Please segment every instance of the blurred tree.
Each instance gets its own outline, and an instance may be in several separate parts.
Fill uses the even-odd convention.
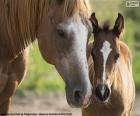
[[[140,64],[139,60],[140,56],[140,28],[139,30],[140,26],[140,14],[139,16],[140,7],[134,8],[123,7],[123,9],[122,9],[124,12],[126,20],[127,25],[125,26],[127,26],[126,29],[127,33],[126,31],[126,37],[125,35],[128,45],[129,43],[129,47],[130,45],[133,52],[133,73],[136,85],[137,90],[140,90]]]
[[[134,39],[134,49],[139,52],[140,52],[140,28],[139,30],[140,24],[140,14],[139,16],[140,7],[136,7],[138,8],[125,8],[123,9],[126,17],[127,19],[132,21],[135,28],[134,29],[134,37],[133,35]]]

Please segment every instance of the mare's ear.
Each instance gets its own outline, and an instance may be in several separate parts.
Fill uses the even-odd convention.
[[[94,12],[93,12],[90,18],[90,20],[92,24],[93,29],[93,33],[96,34],[98,32],[99,28],[98,21],[96,17]]]
[[[124,16],[123,18],[122,14],[118,13],[118,16],[115,23],[113,30],[114,33],[119,37],[122,32],[123,32],[124,28]]]

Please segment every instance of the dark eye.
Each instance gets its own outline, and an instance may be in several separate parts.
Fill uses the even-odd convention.
[[[64,32],[65,31],[61,29],[57,29],[57,33],[60,37],[65,38],[66,37],[66,33]]]
[[[118,59],[120,55],[119,54],[118,52],[114,57],[114,59],[115,63]]]

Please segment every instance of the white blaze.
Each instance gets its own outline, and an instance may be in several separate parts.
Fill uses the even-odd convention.
[[[112,50],[110,47],[111,46],[109,42],[107,41],[106,40],[103,44],[101,51],[103,55],[103,78],[102,76],[103,82],[107,79],[106,78],[105,72],[106,70],[106,66],[107,60],[109,55]]]
[[[104,85],[101,90],[101,95],[104,96],[105,90]]]

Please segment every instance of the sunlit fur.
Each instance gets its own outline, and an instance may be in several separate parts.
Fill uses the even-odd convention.
[[[135,87],[133,78],[132,73],[132,57],[129,49],[127,45],[123,42],[119,40],[117,42],[120,47],[121,60],[117,64],[116,69],[113,74],[112,76],[114,77],[113,83],[111,87],[112,92],[109,100],[107,101],[109,102],[102,103],[98,101],[95,97],[95,94],[93,93],[91,106],[90,104],[88,107],[89,108],[82,109],[82,116],[131,116],[132,110],[134,104],[135,98]],[[89,74],[90,80],[92,82],[94,82],[95,78],[94,63],[91,55],[88,55]],[[92,48],[93,44],[90,44],[88,50],[89,48],[88,52],[91,53]],[[94,84],[93,86],[95,87]],[[129,76],[126,76],[127,75]]]
[[[46,16],[50,10],[51,10],[52,6],[56,5],[58,1],[60,2],[63,1],[63,0],[0,0],[0,28],[0,32],[5,33],[5,36],[8,36],[2,41],[9,41],[9,42],[12,47],[10,47],[11,53],[12,54],[16,55],[19,52],[28,46],[32,41],[36,39],[38,32],[38,28],[41,21],[42,17],[45,12]],[[88,16],[88,7],[85,0],[64,0],[64,5],[63,10],[63,12],[62,10],[64,16],[67,17],[71,16],[75,14],[75,12],[79,12],[80,15],[87,18]]]

